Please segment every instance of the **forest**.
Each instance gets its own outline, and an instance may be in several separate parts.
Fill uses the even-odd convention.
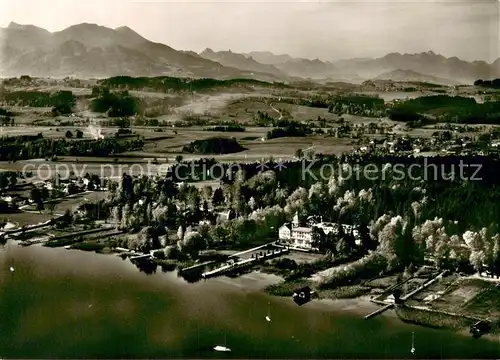
[[[389,118],[395,121],[402,121],[406,122],[415,121],[425,118],[430,118],[440,122],[447,122],[471,124],[500,124],[500,102],[486,102],[482,104],[477,103],[473,98],[457,96],[438,95],[434,96],[426,96],[397,103],[389,110],[388,114]]]
[[[37,136],[3,137],[0,146],[0,160],[7,161],[11,161],[38,158],[50,158],[54,156],[110,156],[121,152],[141,149],[144,144],[142,140],[124,140],[113,138],[109,138],[97,140],[44,139],[41,133]],[[73,137],[71,132],[71,136],[66,135],[69,139]]]
[[[13,106],[49,107],[53,107],[52,112],[54,115],[71,113],[72,109],[76,103],[76,98],[71,91],[58,91],[53,93],[38,91],[16,91],[12,92],[3,92],[1,96],[1,100],[8,105]]]
[[[240,145],[236,139],[232,138],[217,137],[213,137],[208,139],[196,140],[187,145],[183,147],[183,152],[187,153],[206,154],[222,154],[237,153],[246,149]]]
[[[139,101],[134,97],[129,95],[128,91],[123,91],[115,93],[110,92],[107,87],[94,87],[91,95],[96,97],[91,104],[91,111],[103,113],[107,112],[109,117],[125,117],[134,115],[138,112],[139,106]]]
[[[475,81],[474,84],[476,86],[487,88],[500,89],[500,79],[496,78],[498,79],[488,80],[484,80],[480,79]]]
[[[278,83],[271,83],[250,79],[241,79],[219,80],[206,78],[196,79],[169,77],[139,77],[119,76],[102,80],[98,83],[102,86],[117,89],[137,90],[142,89],[148,89],[165,92],[174,91],[172,92],[185,91],[200,91],[215,88],[235,86],[246,86],[253,85],[275,87],[287,87],[286,85]]]
[[[306,181],[302,177],[303,167],[289,163],[283,171],[264,171],[255,164],[225,165],[222,187],[215,190],[208,186],[199,189],[186,183],[176,187],[174,180],[147,177],[133,178],[127,175],[111,187],[111,196],[98,204],[101,216],[111,216],[121,230],[139,232],[140,236],[131,240],[130,247],[143,250],[162,249],[157,238],[171,229],[178,229],[177,236],[169,240],[164,249],[166,258],[188,257],[193,259],[200,250],[213,249],[230,244],[244,245],[263,243],[277,237],[277,229],[297,214],[302,225],[308,216],[321,214],[323,221],[353,225],[360,231],[362,242],[358,247],[352,240],[352,234],[345,232],[327,236],[318,231],[313,233],[313,241],[320,250],[332,256],[326,267],[339,259],[349,258],[356,261],[339,272],[335,271],[322,281],[323,286],[337,286],[357,277],[371,276],[375,273],[408,270],[417,267],[427,261],[433,261],[438,268],[469,271],[481,270],[486,266],[493,273],[500,274],[500,228],[498,218],[500,211],[500,193],[498,171],[499,159],[477,159],[483,168],[477,181],[445,178],[460,161],[472,164],[474,160],[458,157],[432,158],[430,164],[436,165],[441,176],[425,181],[398,178],[394,168],[396,164],[404,164],[406,168],[420,160],[382,157],[377,160],[383,167],[385,176],[374,179],[366,176],[366,170],[350,177],[345,165],[319,177],[320,169],[315,169],[316,178],[310,175]],[[338,158],[337,164],[355,164],[360,159]],[[218,212],[228,211],[227,220],[221,222]],[[465,171],[465,175],[471,177],[473,171]],[[369,166],[361,161],[361,166]],[[198,225],[204,219],[204,225]]]

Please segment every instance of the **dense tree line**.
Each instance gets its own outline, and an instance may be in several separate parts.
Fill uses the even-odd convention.
[[[215,126],[202,129],[205,131],[224,132],[244,132],[246,129],[244,127],[237,125],[223,125],[219,126]]]
[[[279,127],[271,130],[266,134],[266,138],[271,139],[285,137],[304,137],[311,133],[312,133],[312,129],[308,126],[300,123],[292,123],[284,127]]]
[[[500,80],[498,77],[497,79],[489,80],[484,80],[480,79],[475,81],[473,85],[483,87],[487,88],[500,89]]]
[[[40,135],[26,140],[27,136],[15,137],[3,137],[0,146],[0,160],[18,160],[36,158],[48,158],[54,156],[106,156],[132,150],[138,150],[142,148],[143,144],[143,140],[132,140],[126,141],[110,138],[109,139],[73,141],[64,139],[45,139]]]
[[[187,145],[183,147],[183,152],[189,153],[208,154],[224,154],[240,152],[246,149],[240,145],[236,139],[232,138],[213,137],[208,139],[196,140]]]
[[[20,177],[20,174],[14,171],[4,171],[0,172],[0,194],[3,190],[14,187],[17,183],[17,181]]]
[[[8,110],[1,107],[0,108],[0,116],[4,116],[9,117],[15,116],[16,115],[12,112]]]
[[[233,244],[247,245],[275,239],[279,227],[296,215],[302,225],[310,214],[321,215],[323,220],[338,224],[351,224],[358,230],[361,240],[360,245],[355,244],[352,233],[340,227],[338,232],[326,234],[315,230],[313,234],[314,245],[336,259],[367,255],[350,265],[333,269],[322,281],[324,286],[338,285],[358,277],[372,276],[381,272],[406,270],[432,260],[438,267],[455,269],[463,265],[479,270],[486,265],[492,270],[500,261],[499,223],[497,218],[500,210],[500,192],[498,170],[499,158],[438,157],[427,159],[425,164],[422,158],[392,156],[363,157],[346,154],[340,157],[320,158],[311,170],[318,178],[302,176],[305,166],[300,162],[290,162],[280,171],[262,171],[262,164],[220,164],[224,172],[221,187],[214,190],[208,186],[200,190],[185,183],[179,186],[171,179],[123,176],[121,181],[110,186],[111,197],[101,204],[121,229],[143,233],[128,246],[140,249],[164,248],[167,257],[187,256],[194,258],[200,250]],[[483,169],[476,175],[484,180],[451,179],[444,177],[455,170],[451,165],[466,164],[481,164]],[[412,164],[437,165],[438,176],[426,179],[422,169],[412,169],[412,178],[399,178],[395,167],[401,163],[407,172]],[[343,166],[319,176],[323,164],[361,166],[360,172],[349,175],[350,170]],[[373,179],[363,167],[381,164],[381,172]],[[178,229],[176,237],[165,237],[167,229]],[[472,176],[475,169],[464,170],[464,176]],[[198,168],[203,174],[207,169],[191,166],[188,171]],[[206,167],[215,162],[206,160]],[[226,211],[226,216],[216,214]]]
[[[271,83],[250,79],[240,79],[220,80],[205,78],[199,79],[181,78],[162,76],[164,77],[139,77],[119,76],[106,79],[99,81],[100,85],[111,88],[125,89],[130,90],[151,89],[151,90],[168,92],[169,91],[200,91],[218,87],[245,86],[253,86],[286,87],[286,85],[278,83]]]
[[[97,97],[91,102],[91,111],[104,113],[105,112],[111,117],[120,117],[133,116],[138,112],[139,106],[139,102],[137,98],[129,95],[128,91],[124,91],[116,93],[110,92],[108,87],[98,88],[93,88],[92,95]]]
[[[71,113],[72,109],[76,103],[76,98],[71,91],[58,91],[53,93],[38,91],[16,91],[12,92],[4,92],[2,95],[2,99],[7,105],[14,106],[46,107],[53,107],[52,111],[54,115]]]
[[[328,106],[329,112],[340,115],[347,114],[371,117],[378,117],[385,116],[386,112],[384,100],[377,97],[356,95],[348,95],[336,97],[330,100],[330,105]]]
[[[442,217],[458,220],[458,227],[463,230],[463,226],[496,221],[496,215],[500,209],[496,203],[500,198],[498,166],[500,162],[498,158],[486,157],[464,157],[452,156],[427,158],[424,163],[424,157],[379,155],[350,156],[346,155],[339,157],[319,155],[314,162],[304,161],[295,161],[285,162],[283,168],[275,173],[276,181],[280,183],[281,188],[295,189],[299,187],[308,188],[323,177],[330,177],[333,170],[337,171],[340,166],[345,163],[357,164],[358,169],[351,168],[352,175],[345,174],[345,178],[342,182],[341,189],[372,189],[373,195],[377,200],[377,208],[373,210],[373,218],[365,218],[366,223],[383,213],[407,214],[413,211],[411,205],[416,195],[414,188],[423,187],[432,202],[427,203],[423,210],[427,218]],[[235,167],[228,164],[219,164],[223,170],[207,175],[205,170],[215,163],[212,159],[205,161],[199,160],[196,165],[185,169],[176,164],[171,174],[174,180],[179,176],[178,182],[193,175],[199,178],[220,178],[224,171],[223,181],[229,184],[235,180]],[[258,163],[239,164],[249,177],[256,176],[262,169],[262,164]],[[338,221],[338,216],[331,212],[329,205],[324,205],[314,210],[324,214],[325,218]],[[379,170],[371,179],[364,177],[363,168],[367,166]],[[347,209],[341,216],[340,220],[353,221]],[[404,171],[404,180],[400,179],[402,175],[385,164],[399,165],[395,168]],[[276,169],[277,164],[273,162],[264,163],[266,169]],[[461,170],[464,178],[473,179],[464,182],[458,177]],[[395,190],[390,187],[396,183],[400,184]],[[412,179],[408,176],[411,167]],[[308,173],[304,175],[304,168]],[[453,172],[455,177],[450,177]],[[249,197],[243,201],[249,201]],[[459,168],[462,163],[463,169]],[[478,173],[474,174],[478,168]]]
[[[435,96],[426,96],[413,99],[395,104],[389,111],[389,116],[392,120],[412,122],[420,120],[423,118],[431,118],[437,121],[448,122],[474,124],[500,124],[500,102],[486,102],[482,104],[478,104],[473,98],[457,96],[437,95]]]

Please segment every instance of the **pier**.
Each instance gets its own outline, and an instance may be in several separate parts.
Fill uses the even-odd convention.
[[[28,240],[22,241],[18,244],[21,246],[28,246],[36,244],[44,243],[50,240],[51,239],[47,236],[45,237],[40,237]]]
[[[405,295],[400,298],[401,301],[404,302],[417,293],[423,290],[441,278],[447,272],[443,270],[443,272],[436,276],[436,277],[425,283],[416,289]],[[396,303],[393,302],[386,304],[382,307],[371,313],[365,316],[364,319],[367,320],[376,316],[394,307]],[[410,280],[410,278],[402,283],[397,285],[390,288],[392,290]],[[380,304],[380,301],[376,301],[372,300],[372,301]]]
[[[386,305],[369,314],[364,317],[364,320],[367,320],[376,316],[394,307],[395,304],[393,303],[389,303],[391,304],[386,304]]]
[[[284,248],[284,247],[277,245],[276,242],[272,242],[257,247],[239,252],[228,256],[228,259],[238,258],[239,256],[252,252],[257,251],[264,248],[272,246],[279,248]],[[213,260],[191,266],[186,268],[181,269],[182,272],[194,270],[196,269],[205,267],[205,266],[214,264],[218,261]]]
[[[245,268],[259,261],[263,261],[278,256],[288,253],[290,250],[286,248],[282,248],[263,255],[254,257],[230,264],[226,265],[210,271],[206,272],[202,274],[202,278],[207,278],[222,275],[227,272],[237,269]],[[245,253],[257,250],[255,249],[245,251]]]
[[[132,256],[129,258],[131,261],[143,259],[150,258],[153,256],[150,254],[142,254],[140,255]]]

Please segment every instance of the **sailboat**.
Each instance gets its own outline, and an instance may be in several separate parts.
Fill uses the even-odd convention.
[[[412,345],[411,352],[414,356],[415,353],[415,349],[414,338],[414,332],[412,332]]]
[[[232,350],[226,346],[226,334],[225,337],[224,346],[220,346],[220,345],[214,347],[215,352],[216,351],[223,352],[229,352]]]
[[[268,315],[265,317],[266,321],[271,322],[270,311],[270,306],[268,306]]]

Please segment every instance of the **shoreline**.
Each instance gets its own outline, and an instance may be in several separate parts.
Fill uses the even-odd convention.
[[[258,270],[254,270],[234,278],[223,276],[207,280],[211,282],[217,287],[221,287],[230,286],[234,291],[251,293],[268,298],[276,297],[278,301],[289,302],[293,306],[299,306],[292,303],[291,296],[278,296],[270,294],[266,291],[267,286],[278,284],[285,279],[281,276],[271,274]],[[338,298],[326,296],[322,296],[321,291],[318,297],[302,306],[307,308],[322,311],[342,312],[346,311],[354,316],[361,318],[382,307],[372,301],[373,295],[364,295]],[[398,313],[397,309],[393,309],[392,311],[385,313],[385,318],[392,318],[398,321],[419,326],[426,328],[439,328],[452,331],[468,337],[470,336],[466,328],[450,328],[423,323],[416,321],[405,321]],[[184,279],[175,276],[175,270],[171,271],[161,271],[164,275],[168,275],[177,285],[188,289],[196,287],[197,283],[192,284]],[[498,331],[483,335],[482,337],[489,340],[498,341]],[[116,253],[108,252],[99,252],[89,251],[97,255],[105,255],[118,257]],[[15,242],[11,241],[10,246],[18,246]],[[35,247],[43,247],[39,245],[32,245]],[[206,286],[202,282],[201,286]]]

